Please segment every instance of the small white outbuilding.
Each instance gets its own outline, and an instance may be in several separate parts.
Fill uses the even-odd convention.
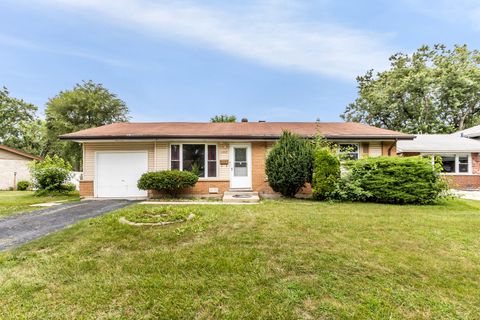
[[[28,164],[30,162],[33,160],[40,160],[41,158],[35,156],[16,149],[5,146],[0,144],[0,190],[6,190],[11,188],[15,189],[18,181],[25,180],[31,180]]]

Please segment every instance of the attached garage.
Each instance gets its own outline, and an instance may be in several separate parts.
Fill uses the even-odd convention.
[[[107,152],[96,152],[95,165],[96,163],[96,185],[94,189],[96,197],[119,197],[123,198],[134,197],[146,197],[148,192],[137,189],[137,182],[141,175],[148,171],[148,151],[109,151]]]

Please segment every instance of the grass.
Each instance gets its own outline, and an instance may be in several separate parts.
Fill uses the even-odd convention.
[[[16,213],[29,211],[41,209],[41,207],[31,207],[30,205],[34,204],[47,202],[64,200],[68,201],[72,201],[79,200],[79,196],[67,196],[69,195],[61,196],[36,196],[30,191],[0,191],[0,217],[2,217]]]
[[[145,205],[136,205],[95,219],[84,221],[70,228],[0,255],[0,318],[5,319],[223,319],[453,319],[480,319],[480,202],[452,200],[436,206],[403,206],[368,204],[333,204],[308,201],[267,201],[255,206],[222,206],[208,205],[195,207],[200,213],[199,218],[183,224],[161,227],[135,227],[119,224],[118,218],[133,210],[144,211]]]

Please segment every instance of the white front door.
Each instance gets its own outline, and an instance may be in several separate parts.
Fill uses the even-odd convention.
[[[250,144],[232,144],[230,147],[230,188],[235,189],[252,189],[252,181],[251,177],[252,173],[251,162],[251,148]]]
[[[95,193],[96,197],[146,197],[148,192],[137,189],[137,182],[141,175],[148,171],[148,153],[145,151],[131,152],[97,152],[96,157],[96,180]]]

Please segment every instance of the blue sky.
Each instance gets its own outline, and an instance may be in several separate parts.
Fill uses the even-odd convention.
[[[203,0],[150,1],[146,0],[1,0],[0,5],[0,85],[6,86],[13,95],[35,104],[42,111],[48,99],[84,80],[92,80],[103,84],[128,104],[133,121],[206,121],[215,114],[226,113],[251,120],[284,121],[338,121],[346,105],[357,97],[355,77],[372,68],[380,71],[388,66],[388,57],[395,52],[411,52],[423,44],[443,43],[449,45],[467,43],[471,49],[480,47],[480,2],[473,0],[445,0],[349,1],[245,0],[241,1]]]

